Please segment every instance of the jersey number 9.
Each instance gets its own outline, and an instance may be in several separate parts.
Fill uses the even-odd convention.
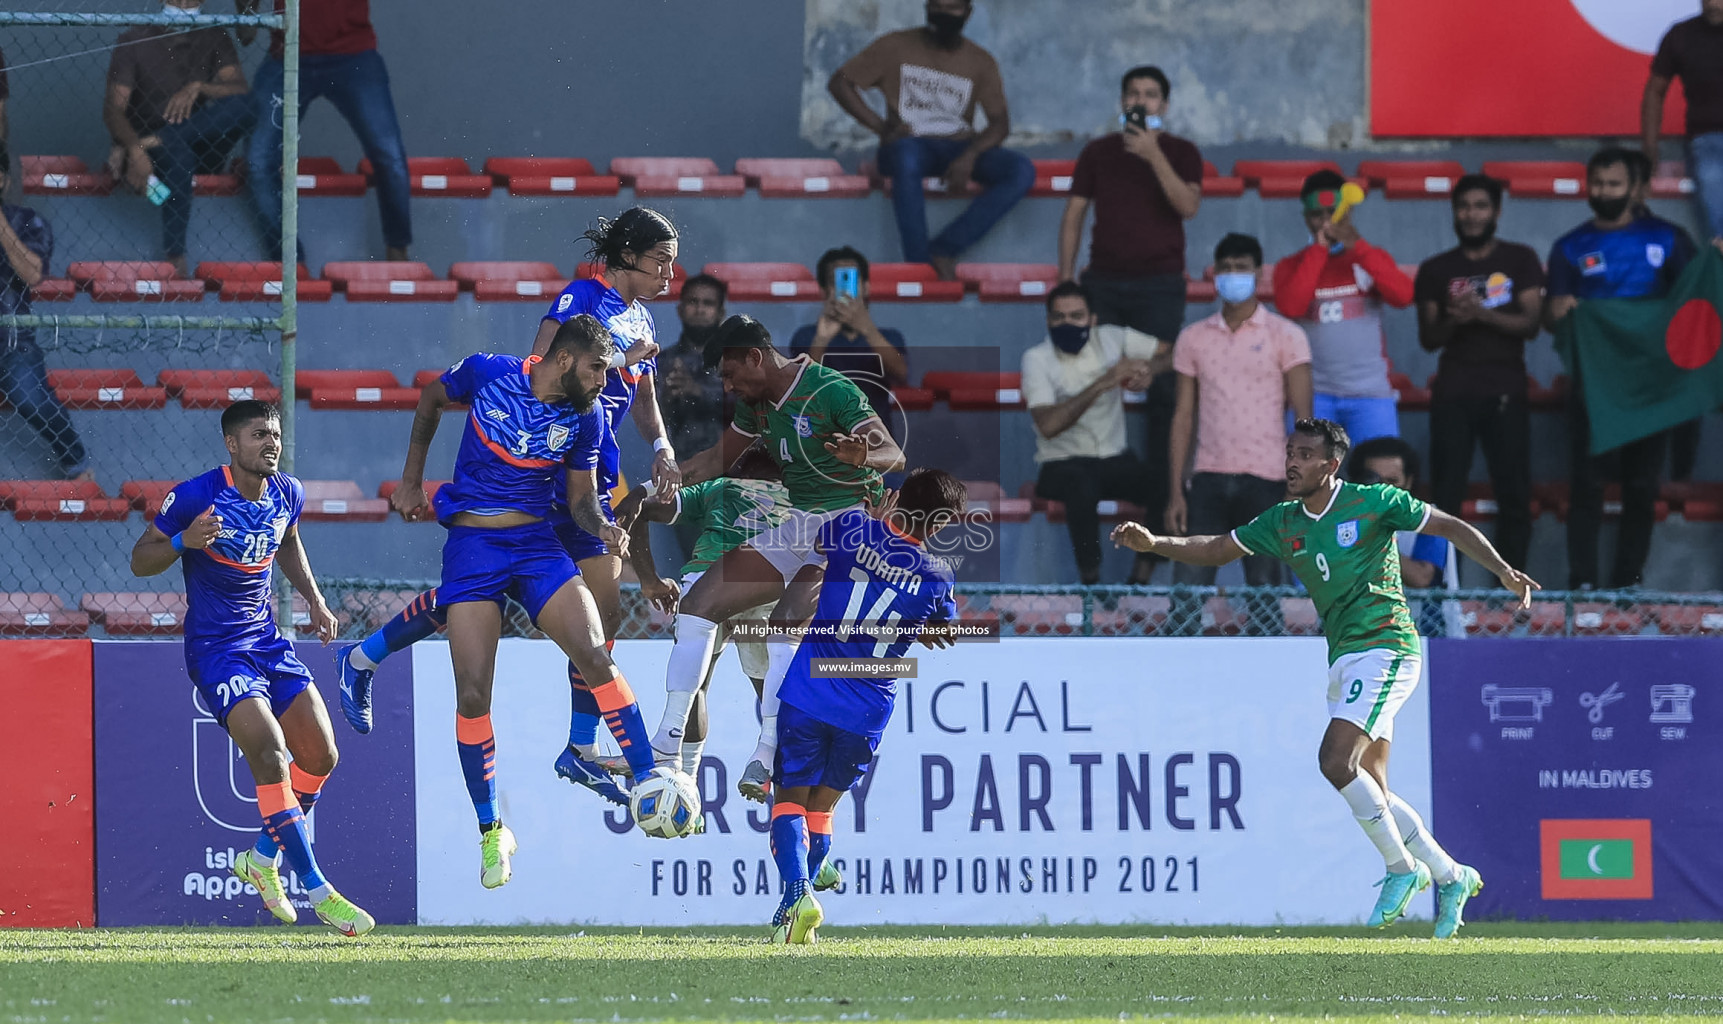
[[[1315,559],[1317,567],[1324,581],[1329,581],[1331,577],[1331,571],[1329,563],[1325,553],[1318,552]]]

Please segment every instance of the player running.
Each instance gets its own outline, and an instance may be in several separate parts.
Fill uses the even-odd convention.
[[[1415,893],[1438,883],[1437,939],[1451,937],[1461,925],[1464,904],[1483,887],[1478,871],[1453,860],[1436,841],[1413,808],[1388,789],[1387,772],[1394,716],[1420,680],[1421,648],[1403,592],[1395,531],[1413,531],[1443,537],[1491,572],[1528,607],[1537,582],[1506,563],[1488,540],[1470,525],[1392,486],[1347,484],[1336,477],[1351,445],[1344,429],[1327,419],[1299,419],[1285,447],[1289,499],[1227,535],[1162,538],[1131,522],[1114,529],[1113,541],[1130,549],[1196,565],[1220,566],[1250,554],[1270,554],[1286,562],[1306,587],[1320,615],[1329,650],[1329,724],[1319,749],[1320,770],[1346,801],[1365,832],[1384,858],[1387,873],[1367,925],[1382,928],[1402,916]]]
[[[591,690],[639,779],[653,770],[647,731],[629,687],[604,644],[593,598],[547,520],[554,498],[553,478],[564,474],[572,518],[619,553],[626,547],[626,533],[604,518],[596,487],[604,418],[593,406],[604,385],[612,349],[610,335],[598,320],[582,314],[561,325],[544,356],[518,357],[481,353],[462,360],[421,393],[402,478],[391,501],[408,521],[425,513],[424,466],[443,408],[454,401],[471,406],[451,480],[434,499],[437,518],[448,530],[438,597],[444,609],[457,698],[456,736],[462,771],[478,818],[481,840],[481,884],[494,889],[509,881],[516,838],[501,820],[497,803],[496,750],[490,715],[492,685],[505,596],[514,598],[589,680],[603,680]]]
[[[240,748],[254,778],[263,829],[255,846],[236,857],[233,873],[254,887],[273,916],[292,924],[298,917],[280,879],[276,858],[279,851],[307,889],[317,918],[348,936],[364,935],[376,926],[373,917],[337,892],[319,871],[305,822],[338,758],[331,726],[312,676],[277,627],[272,608],[271,567],[280,553],[282,571],[309,606],[311,623],[325,644],[335,637],[338,626],[313,577],[296,525],[304,504],[304,488],[297,479],[278,470],[282,441],[280,416],[273,404],[247,399],[228,406],[220,420],[230,464],[178,484],[164,499],[156,518],[133,547],[130,570],[138,577],[156,576],[180,561],[186,586],[185,655],[188,673],[204,703]]]
[[[869,769],[895,702],[895,677],[822,678],[814,674],[814,659],[901,658],[926,625],[948,622],[956,616],[953,575],[947,564],[924,549],[926,540],[963,516],[967,494],[961,481],[940,469],[920,468],[909,474],[895,500],[877,519],[863,510],[847,510],[821,526],[815,547],[826,559],[823,586],[814,565],[797,575],[778,607],[782,621],[799,621],[812,612],[814,618],[781,683],[770,836],[772,853],[783,882],[782,899],[773,919],[774,943],[813,944],[824,914],[809,885],[825,869],[831,844],[833,808]]]
[[[677,231],[665,217],[646,208],[633,208],[587,232],[588,259],[604,266],[598,277],[573,280],[552,303],[540,324],[532,353],[543,356],[561,324],[580,314],[592,315],[608,328],[616,354],[599,400],[605,418],[599,465],[599,502],[606,519],[611,522],[610,494],[620,481],[617,430],[630,411],[639,431],[654,447],[652,479],[661,489],[675,489],[681,476],[658,407],[654,385],[656,342],[654,322],[643,301],[666,293],[672,278],[678,243]],[[388,656],[442,629],[446,618],[433,589],[421,595],[364,642],[336,653],[342,676],[342,706],[349,723],[362,735],[372,728],[371,687],[376,666]],[[598,606],[605,640],[612,640],[620,624],[620,559],[571,518],[560,477],[549,522],[580,571]],[[591,762],[596,753],[599,711],[582,676],[571,661],[569,668],[573,708],[570,746],[558,758],[554,770],[617,804],[627,803],[623,792]]]
[[[814,543],[821,526],[850,509],[862,509],[865,501],[879,502],[883,494],[881,474],[902,468],[904,455],[858,387],[842,374],[803,357],[788,360],[774,348],[767,328],[751,317],[739,314],[725,319],[707,346],[707,361],[718,365],[724,387],[738,398],[733,421],[717,445],[687,460],[684,479],[694,483],[722,475],[756,441],[781,468],[792,507],[782,524],[723,554],[681,598],[675,640],[666,669],[667,690],[681,694],[697,690],[712,656],[719,624],[749,609],[777,601],[803,565],[824,563]],[[761,699],[762,729],[757,748],[737,787],[748,799],[763,801],[770,785],[768,768],[775,754],[778,699],[769,679]],[[768,636],[768,659],[780,679],[797,645],[788,635]]]

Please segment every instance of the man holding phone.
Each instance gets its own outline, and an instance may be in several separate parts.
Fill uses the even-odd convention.
[[[877,327],[868,308],[868,259],[853,247],[845,246],[824,252],[815,268],[825,302],[817,322],[799,327],[791,339],[790,350],[792,357],[806,354],[812,360],[838,371],[857,384],[888,429],[895,429],[890,413],[893,407],[890,388],[907,382],[908,370],[905,339],[897,330]]]

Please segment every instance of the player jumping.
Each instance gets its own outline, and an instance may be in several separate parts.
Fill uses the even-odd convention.
[[[188,673],[203,701],[241,750],[253,776],[264,828],[255,846],[236,857],[233,873],[256,889],[273,916],[290,924],[298,918],[275,866],[279,850],[307,888],[317,917],[349,937],[365,934],[376,925],[372,916],[338,893],[319,871],[305,823],[338,759],[332,729],[311,674],[278,630],[272,609],[271,566],[280,553],[282,571],[309,606],[311,624],[326,645],[339,628],[315,581],[296,525],[305,500],[300,481],[278,469],[282,440],[279,412],[269,403],[247,399],[227,407],[220,420],[230,463],[177,485],[164,499],[157,516],[133,548],[130,570],[138,577],[156,576],[180,561],[186,586],[185,655]]]
[[[1436,841],[1413,808],[1387,788],[1387,771],[1394,716],[1420,680],[1421,650],[1404,594],[1394,533],[1412,531],[1443,537],[1491,572],[1528,607],[1537,583],[1505,562],[1488,540],[1470,525],[1392,486],[1344,483],[1337,476],[1351,445],[1344,429],[1328,419],[1299,419],[1285,447],[1289,499],[1227,535],[1160,538],[1136,523],[1121,524],[1111,534],[1116,544],[1195,565],[1220,566],[1250,554],[1270,554],[1287,563],[1306,587],[1319,612],[1329,648],[1329,724],[1318,753],[1321,771],[1344,799],[1385,862],[1387,873],[1367,925],[1382,928],[1402,916],[1414,895],[1435,881],[1438,886],[1437,938],[1451,937],[1461,925],[1464,904],[1483,887],[1478,871],[1453,860]]]
[[[813,673],[814,659],[893,659],[902,657],[926,624],[948,622],[956,617],[953,577],[948,565],[924,549],[925,540],[961,518],[967,504],[964,484],[943,470],[920,468],[909,474],[895,500],[877,519],[862,510],[848,510],[821,526],[815,547],[826,559],[823,586],[816,566],[809,566],[793,581],[777,610],[782,622],[800,621],[812,612],[814,618],[781,683],[770,844],[784,888],[773,922],[775,943],[812,944],[825,915],[809,886],[826,865],[831,843],[833,808],[868,770],[895,703],[895,677],[822,678]]]
[[[842,374],[803,357],[788,360],[774,349],[768,330],[754,318],[739,314],[725,320],[706,347],[707,361],[718,365],[724,388],[738,398],[733,421],[717,445],[687,460],[684,479],[693,483],[721,475],[757,440],[781,468],[792,507],[784,522],[721,556],[681,599],[675,639],[666,670],[666,689],[677,694],[697,691],[714,651],[719,624],[747,610],[777,601],[804,564],[824,564],[813,543],[824,523],[883,496],[881,474],[902,468],[903,454],[858,387]],[[768,767],[775,753],[778,698],[769,681],[761,700],[762,729],[758,746],[737,787],[745,797],[763,802],[769,786]],[[788,635],[768,637],[768,658],[780,679],[797,645]]]
[[[604,645],[595,602],[547,519],[554,499],[553,478],[566,472],[568,504],[574,519],[620,554],[626,545],[626,533],[604,518],[596,489],[603,416],[593,405],[604,385],[612,349],[610,335],[598,320],[582,314],[561,325],[542,358],[477,353],[457,364],[421,393],[402,479],[391,501],[409,521],[424,514],[423,467],[444,406],[456,401],[471,405],[451,481],[436,493],[436,517],[448,529],[438,598],[447,613],[447,632],[457,694],[456,734],[461,765],[481,833],[481,884],[493,889],[509,881],[515,838],[499,819],[495,773],[495,743],[490,717],[491,692],[505,596],[514,597],[589,680],[602,680],[591,692],[639,779],[653,770],[648,734],[629,687]]]

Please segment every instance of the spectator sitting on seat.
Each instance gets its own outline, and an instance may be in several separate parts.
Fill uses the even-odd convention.
[[[220,172],[235,144],[251,129],[254,117],[234,42],[223,27],[187,28],[155,25],[130,28],[118,37],[108,68],[104,120],[113,142],[108,165],[114,175],[162,207],[163,256],[182,278],[187,274],[186,246],[195,174]],[[202,0],[165,0],[164,15],[189,18],[197,14]]]
[[[1311,344],[1315,417],[1340,422],[1356,443],[1377,436],[1399,436],[1395,393],[1389,381],[1382,316],[1383,302],[1398,309],[1412,305],[1414,284],[1397,266],[1393,256],[1363,240],[1348,213],[1336,221],[1331,218],[1346,180],[1334,171],[1322,170],[1307,177],[1300,192],[1304,221],[1314,240],[1308,247],[1277,262],[1273,277],[1275,303],[1281,312],[1304,325]]]
[[[893,428],[891,387],[907,383],[908,371],[906,341],[898,330],[876,326],[869,308],[869,262],[859,251],[847,246],[826,251],[815,266],[824,302],[818,321],[797,328],[790,343],[791,357],[803,355],[840,372],[857,384],[888,429]],[[854,282],[854,290],[837,287],[838,274],[847,271],[845,278]]]
[[[731,419],[732,398],[725,393],[716,368],[705,363],[705,347],[726,315],[727,285],[718,278],[702,273],[684,280],[677,307],[682,329],[677,343],[658,355],[658,400],[671,443],[678,452],[702,452],[717,444],[725,423]],[[692,548],[702,526],[694,517],[679,517],[673,526],[686,557],[692,557]]]
[[[942,280],[955,280],[957,257],[984,236],[1032,187],[1035,175],[1031,160],[1002,146],[1011,126],[998,64],[988,52],[963,36],[963,28],[972,11],[972,0],[926,0],[926,26],[883,35],[837,70],[828,83],[829,93],[850,116],[879,137],[878,164],[880,172],[892,180],[892,198],[905,261],[932,264]],[[929,242],[922,182],[932,176],[943,176],[949,194],[962,195],[973,178],[985,191]],[[879,89],[884,95],[886,116],[877,114],[860,94],[863,89]],[[976,133],[972,122],[978,104],[987,118],[986,128]]]
[[[1441,352],[1430,408],[1430,455],[1434,501],[1444,512],[1461,515],[1475,447],[1481,444],[1498,508],[1495,544],[1509,564],[1524,570],[1531,536],[1531,449],[1524,346],[1539,333],[1544,275],[1540,258],[1530,247],[1496,238],[1503,191],[1501,183],[1479,173],[1460,177],[1450,196],[1459,246],[1423,261],[1415,278],[1420,343],[1425,350]]]
[[[1556,240],[1549,255],[1544,321],[1551,330],[1582,301],[1601,298],[1652,299],[1664,297],[1696,253],[1694,242],[1682,228],[1653,215],[1634,216],[1633,201],[1640,183],[1639,154],[1612,145],[1596,152],[1587,163],[1587,192],[1593,218]],[[1568,530],[1569,589],[1594,588],[1598,583],[1598,545],[1603,509],[1603,477],[1610,461],[1618,461],[1621,478],[1622,511],[1615,558],[1609,582],[1611,589],[1640,585],[1650,546],[1659,483],[1669,432],[1662,431],[1621,446],[1613,452],[1594,456],[1590,451],[1590,422],[1583,396],[1583,383],[1576,374],[1569,391],[1570,484]]]
[[[1145,468],[1127,445],[1122,390],[1137,390],[1145,385],[1160,342],[1125,326],[1098,326],[1083,287],[1067,281],[1052,289],[1047,298],[1047,339],[1027,350],[1022,358],[1021,389],[1037,433],[1038,497],[1062,502],[1082,583],[1099,583],[1101,556],[1097,502],[1109,499],[1143,503],[1149,491]],[[1132,583],[1147,583],[1152,563],[1139,555],[1132,574]]]
[[[1413,531],[1398,531],[1395,536],[1404,587],[1411,589],[1439,588],[1452,591],[1459,588],[1458,563],[1455,547],[1445,538]],[[1399,438],[1382,437],[1366,441],[1354,448],[1349,458],[1347,478],[1357,484],[1386,484],[1410,492],[1416,487],[1419,465],[1417,453],[1410,444]],[[1464,627],[1458,602],[1450,599],[1442,602],[1414,601],[1414,614],[1418,632],[1430,636],[1464,636]]]
[[[1285,414],[1290,409],[1297,419],[1308,419],[1312,408],[1311,352],[1302,328],[1262,306],[1255,295],[1263,257],[1259,241],[1245,234],[1227,234],[1214,249],[1215,282],[1223,304],[1220,311],[1183,329],[1174,347],[1173,364],[1177,381],[1177,404],[1171,427],[1168,458],[1170,495],[1165,514],[1166,531],[1174,536],[1222,534],[1247,523],[1285,498]],[[1271,556],[1251,555],[1243,559],[1247,584],[1269,587],[1280,583],[1280,562]],[[1216,568],[1179,564],[1172,569],[1175,584],[1212,585]],[[1272,632],[1264,614],[1252,614],[1253,633]],[[1196,454],[1187,490],[1184,475],[1194,436]],[[1175,622],[1196,621],[1195,607],[1173,616]]]
[[[408,164],[386,67],[378,51],[367,0],[301,0],[300,15],[299,112],[301,119],[310,103],[320,97],[328,98],[355,133],[373,170],[386,254],[388,260],[407,260],[412,237]],[[257,70],[255,94],[256,128],[251,137],[247,155],[248,181],[268,260],[281,258],[281,191],[283,154],[282,87],[282,33],[271,31],[269,54]],[[260,0],[236,0],[241,13],[253,13]],[[256,29],[240,29],[241,41],[249,44]],[[274,0],[273,11],[282,13],[285,0]],[[302,244],[298,260],[305,260]]]
[[[44,356],[36,344],[34,328],[0,327],[0,394],[49,446],[64,476],[78,480],[93,479],[84,447],[66,411],[47,383]],[[31,288],[46,277],[53,246],[53,234],[48,222],[31,208],[0,202],[0,315],[22,316],[31,314]],[[0,196],[4,196],[10,186],[9,153],[0,143]]]

